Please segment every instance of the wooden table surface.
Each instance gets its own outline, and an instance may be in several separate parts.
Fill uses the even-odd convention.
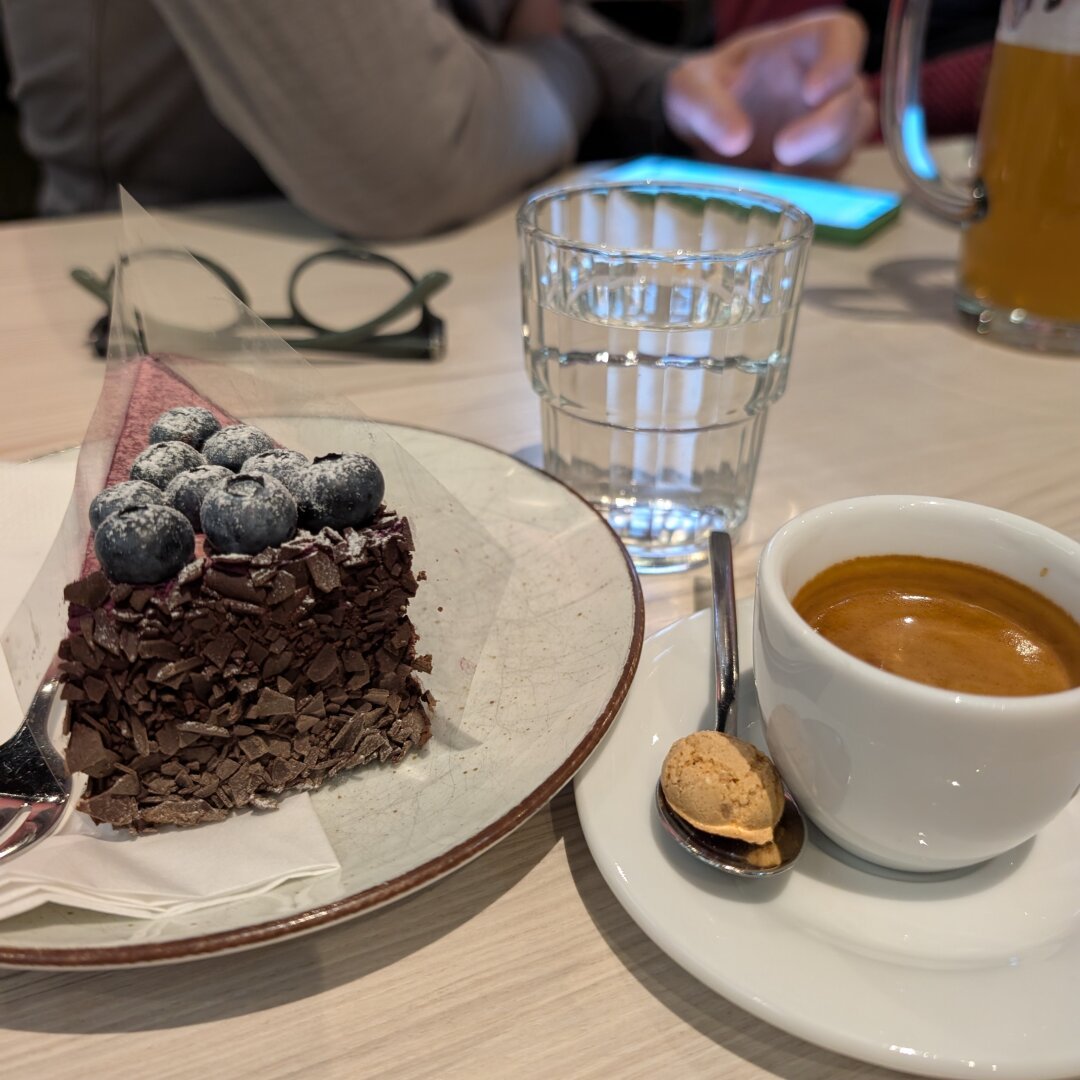
[[[160,968],[81,973],[4,971],[0,976],[0,1044],[7,1075],[41,1078],[83,1076],[436,1077],[884,1077],[891,1074],[805,1043],[732,1006],[684,972],[646,937],[616,901],[591,860],[568,788],[512,836],[449,878],[384,910],[320,932],[251,952]],[[809,506],[846,496],[879,492],[929,493],[997,505],[1079,538],[1080,361],[1010,351],[976,338],[953,316],[950,289],[958,236],[908,205],[898,223],[859,248],[816,246],[811,258],[787,394],[772,412],[749,519],[736,553],[737,593],[749,594],[759,547],[782,522]],[[449,355],[437,364],[337,359],[318,364],[329,385],[378,419],[409,422],[467,436],[535,460],[540,419],[522,362],[513,209],[509,208],[469,228],[427,241],[389,248],[415,270],[446,269],[454,280],[434,304],[449,326]],[[71,266],[106,267],[116,248],[117,218],[107,215],[0,227],[0,458],[20,460],[80,441],[104,371],[83,344],[99,305],[68,281]],[[278,201],[161,214],[178,241],[223,261],[248,288],[258,311],[282,311],[288,272],[302,256],[327,245],[329,235]],[[645,580],[648,632],[707,605],[705,572]],[[859,182],[898,184],[882,151],[865,152],[848,171]],[[350,297],[326,276],[326,300],[347,314]]]

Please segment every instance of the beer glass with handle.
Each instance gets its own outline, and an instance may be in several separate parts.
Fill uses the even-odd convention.
[[[980,334],[1024,348],[1080,353],[1080,77],[1080,0],[1003,0],[977,140],[974,180],[964,183],[940,178],[926,147],[919,93],[919,67],[931,0],[891,0],[886,40],[882,126],[891,154],[920,202],[939,216],[962,225],[956,301],[960,311],[971,318]]]

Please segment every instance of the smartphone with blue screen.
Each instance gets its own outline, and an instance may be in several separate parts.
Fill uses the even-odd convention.
[[[717,184],[748,189],[778,198],[796,205],[810,215],[815,224],[815,237],[831,241],[853,244],[861,242],[898,217],[902,197],[894,192],[787,174],[767,172],[708,162],[659,156],[645,156],[605,169],[601,175],[606,179],[636,181],[667,181]]]

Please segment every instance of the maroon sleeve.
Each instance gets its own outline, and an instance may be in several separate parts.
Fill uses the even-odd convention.
[[[923,63],[920,78],[920,94],[926,116],[927,133],[932,136],[975,133],[978,123],[981,103],[984,96],[992,51],[992,43],[986,43],[943,55]],[[869,78],[870,87],[876,101],[880,101],[881,75],[875,74]]]

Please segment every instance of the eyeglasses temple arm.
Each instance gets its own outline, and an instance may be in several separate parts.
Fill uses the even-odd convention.
[[[106,278],[100,278],[92,272],[82,267],[76,267],[70,271],[70,276],[76,283],[99,299],[109,307],[112,302],[112,273]]]
[[[425,274],[417,280],[409,291],[387,310],[365,323],[352,329],[352,334],[374,334],[383,326],[396,320],[415,308],[424,308],[431,297],[446,286],[450,280],[449,274],[441,271],[434,271]]]

